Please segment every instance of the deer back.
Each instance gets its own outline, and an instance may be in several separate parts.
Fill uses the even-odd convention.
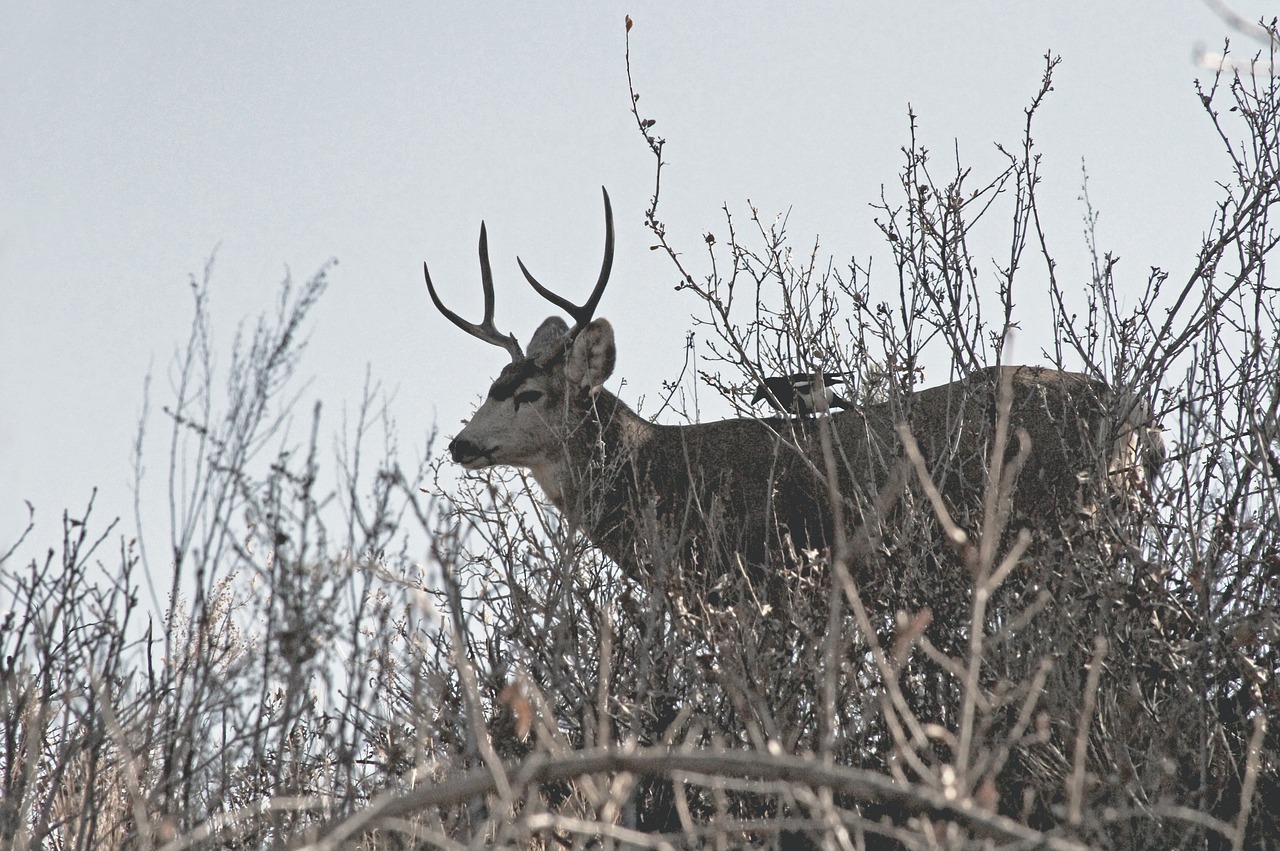
[[[1143,415],[1117,410],[1118,397],[1103,383],[1080,374],[1029,367],[986,368],[954,383],[923,390],[899,400],[833,415],[828,419],[837,476],[832,489],[818,432],[822,420],[740,419],[684,426],[648,426],[612,396],[606,397],[610,414],[594,440],[601,460],[590,466],[594,480],[575,510],[592,536],[612,557],[633,558],[640,547],[737,555],[756,563],[783,546],[819,548],[834,543],[833,495],[842,501],[848,531],[862,522],[903,452],[897,426],[905,424],[922,451],[932,478],[954,513],[981,508],[990,476],[1001,381],[1010,384],[1009,436],[1005,460],[1013,459],[1025,439],[1029,453],[1012,492],[1014,521],[1050,528],[1070,519],[1096,497],[1096,488],[1129,483],[1117,471],[1141,469]],[[630,439],[610,439],[610,423],[628,423],[616,431]],[[617,460],[612,465],[602,461],[611,446]]]

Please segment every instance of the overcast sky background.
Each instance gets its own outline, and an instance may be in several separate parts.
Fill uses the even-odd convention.
[[[633,16],[632,55],[642,111],[668,140],[662,214],[672,240],[701,262],[702,232],[723,232],[723,203],[745,216],[748,199],[770,214],[790,209],[790,233],[804,246],[817,234],[839,263],[870,256],[887,272],[887,253],[870,225],[882,185],[893,186],[908,136],[907,105],[915,107],[923,141],[943,158],[953,147],[988,180],[1002,163],[992,143],[1016,144],[1049,49],[1064,57],[1035,134],[1043,159],[1040,199],[1065,282],[1078,287],[1087,272],[1079,202],[1081,161],[1087,162],[1102,246],[1121,255],[1120,279],[1136,294],[1153,264],[1179,275],[1189,270],[1229,165],[1193,91],[1195,48],[1217,49],[1230,29],[1198,0],[1040,2],[736,2],[527,4],[47,2],[5,1],[0,18],[0,553],[26,525],[25,499],[36,505],[38,524],[28,554],[57,542],[62,509],[79,510],[97,485],[99,518],[122,515],[132,530],[131,452],[148,371],[154,372],[146,505],[164,505],[163,406],[169,398],[168,364],[191,319],[190,279],[217,248],[211,297],[215,327],[226,341],[240,319],[271,307],[284,271],[305,279],[332,256],[340,259],[315,318],[303,374],[313,378],[304,400],[323,399],[330,432],[358,401],[367,370],[389,390],[407,466],[434,424],[453,434],[507,358],[504,352],[463,336],[434,312],[421,281],[424,258],[447,301],[469,319],[481,316],[476,240],[480,219],[487,220],[498,291],[498,324],[525,340],[550,309],[527,289],[513,261],[518,252],[542,280],[580,301],[596,277],[602,246],[601,185],[609,187],[616,213],[618,246],[611,286],[598,312],[616,325],[623,398],[655,397],[680,368],[694,297],[673,291],[676,276],[642,226],[654,165],[629,113],[624,61],[624,14]],[[1044,318],[1033,292],[1019,298],[1024,326]],[[1266,12],[1265,2],[1239,0],[1234,7],[1249,19]],[[1018,348],[1021,361],[1037,362],[1035,337]],[[1248,54],[1259,47],[1236,34],[1232,41]]]

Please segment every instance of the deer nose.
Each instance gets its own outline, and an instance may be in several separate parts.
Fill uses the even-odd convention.
[[[452,459],[457,463],[466,463],[475,460],[484,454],[482,449],[477,445],[471,441],[463,438],[455,438],[449,442],[449,449]]]

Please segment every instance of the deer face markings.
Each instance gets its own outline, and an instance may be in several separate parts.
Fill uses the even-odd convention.
[[[559,317],[549,317],[535,333],[529,347],[529,356],[509,364],[492,384],[487,398],[467,425],[449,445],[454,460],[471,470],[499,464],[522,466],[537,470],[555,462],[565,441],[589,413],[591,397],[611,374],[616,356],[612,327],[603,318],[591,322],[570,341],[566,338],[569,328]]]
[[[449,445],[453,459],[468,469],[476,469],[499,464],[534,466],[542,460],[545,448],[556,440],[554,408],[555,397],[564,395],[553,392],[553,374],[538,366],[535,359],[530,358],[510,364],[493,384],[486,399],[465,427]]]

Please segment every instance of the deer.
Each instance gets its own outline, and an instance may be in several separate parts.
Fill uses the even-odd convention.
[[[517,263],[529,286],[573,321],[552,314],[536,329],[526,348],[494,324],[495,293],[484,223],[480,227],[479,255],[484,311],[480,324],[467,321],[444,305],[424,261],[423,270],[430,297],[439,313],[468,335],[505,350],[510,357],[472,417],[447,445],[452,460],[471,472],[502,464],[527,469],[553,506],[609,558],[631,573],[653,570],[654,553],[673,553],[701,564],[723,563],[724,558],[761,566],[782,551],[814,551],[832,546],[838,531],[866,521],[903,454],[902,424],[913,436],[943,496],[952,507],[981,501],[992,459],[992,435],[1001,383],[1008,385],[1010,431],[1026,435],[1031,447],[1017,479],[1015,501],[1021,516],[1049,524],[1071,517],[1078,507],[1082,481],[1107,481],[1132,490],[1150,454],[1138,437],[1148,437],[1144,416],[1128,414],[1118,428],[1107,421],[1118,396],[1102,381],[1077,373],[1031,366],[991,366],[944,385],[909,393],[897,403],[854,405],[813,418],[743,418],[679,425],[656,424],[641,416],[604,386],[615,368],[616,344],[611,322],[594,315],[610,278],[614,254],[613,212],[604,190],[605,244],[600,274],[586,301],[579,306],[541,284],[517,256]],[[825,454],[820,430],[829,429]]]

